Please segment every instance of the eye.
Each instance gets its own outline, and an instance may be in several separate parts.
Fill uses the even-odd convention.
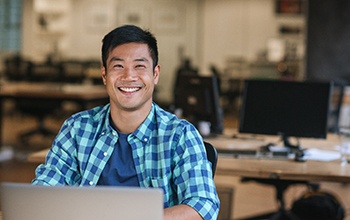
[[[142,69],[146,68],[146,66],[142,64],[138,64],[134,67],[137,69]]]
[[[119,69],[123,68],[123,65],[119,64],[115,64],[114,63],[113,68],[118,68]]]

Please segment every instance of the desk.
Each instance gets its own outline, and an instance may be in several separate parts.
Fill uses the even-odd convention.
[[[237,159],[219,156],[216,174],[220,175],[239,176],[258,178],[273,179],[292,180],[296,180],[316,182],[322,181],[350,183],[350,166],[341,166],[340,161],[324,162],[313,161],[301,162],[290,161],[257,159]]]
[[[8,83],[1,85],[0,90],[0,145],[2,145],[2,141],[1,137],[2,131],[2,104],[5,99],[13,99],[15,100],[19,98],[31,100],[37,99],[48,100],[67,101],[72,101],[77,103],[84,109],[88,108],[90,104],[95,103],[107,103],[108,99],[108,95],[104,86],[90,85],[67,84],[55,83],[33,83],[22,82],[18,83]]]
[[[27,159],[27,161],[35,163],[44,163],[46,158],[46,156],[49,150],[49,148],[45,149],[35,152],[28,154]]]
[[[317,182],[321,181],[350,183],[350,165],[342,167],[339,160],[327,162],[315,161],[297,162],[293,160],[255,159],[239,158],[235,158],[228,156],[219,154],[216,174],[220,175],[237,176],[258,178],[292,180],[313,181]],[[275,142],[279,138],[275,136],[256,136],[250,140],[248,139],[242,140],[222,137],[205,139],[218,149],[237,148],[247,149],[248,148],[255,148],[261,146],[266,143]],[[334,150],[334,146],[338,145],[338,137],[333,134],[329,134],[327,140],[306,138],[300,140],[300,143],[303,148],[317,148],[327,150]]]
[[[301,184],[325,182],[342,183],[350,183],[350,165],[342,166],[339,160],[327,162],[315,161],[297,162],[291,159],[287,160],[271,159],[260,159],[236,158],[223,154],[219,154],[216,172],[216,176],[227,177],[237,177],[245,182],[252,180],[261,184],[267,184],[275,189],[275,196],[279,206],[278,210],[256,215],[252,208],[252,213],[246,214],[249,216],[240,217],[240,219],[268,219],[276,213],[281,214],[286,209],[284,193],[289,186]],[[223,149],[251,149],[255,149],[268,143],[276,143],[280,138],[276,136],[254,136],[238,135],[242,139],[236,139],[224,137],[211,138],[207,138],[206,141],[214,145],[218,150]],[[326,140],[322,139],[300,139],[300,144],[302,148],[317,148],[325,150],[333,150],[339,141],[337,135],[329,134]]]
[[[46,98],[62,100],[69,100],[81,102],[83,103],[95,101],[105,100],[109,97],[104,86],[94,85],[67,84],[55,83],[27,83],[23,82],[21,83],[7,83],[0,86],[0,98],[15,98],[19,97],[38,98]]]

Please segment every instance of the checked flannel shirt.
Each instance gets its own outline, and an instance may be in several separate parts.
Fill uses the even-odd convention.
[[[149,187],[162,188],[164,192],[164,209],[179,204],[186,204],[193,208],[205,219],[217,219],[220,203],[212,176],[211,165],[207,158],[202,138],[194,126],[185,120],[179,119],[174,115],[165,111],[153,102],[149,115],[136,131],[129,135],[128,140],[132,148],[132,153],[139,182],[141,187]],[[45,163],[38,166],[33,184],[42,185],[56,185],[95,186],[118,140],[118,134],[112,127],[110,121],[110,105],[108,104],[74,114],[64,122],[47,155]]]

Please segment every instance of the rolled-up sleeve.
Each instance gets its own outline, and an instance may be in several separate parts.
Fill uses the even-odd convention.
[[[216,190],[215,184],[212,175],[211,163],[207,159],[206,153],[202,138],[195,129],[189,126],[182,136],[180,138],[174,159],[176,160],[176,165],[174,171],[174,184],[177,188],[179,203],[188,205],[193,208],[205,219],[217,219],[220,203]]]
[[[36,176],[32,183],[36,185],[75,185],[77,181],[80,177],[77,171],[78,169],[78,163],[74,160],[76,153],[76,149],[71,132],[74,131],[69,124],[70,123],[66,121],[62,127],[58,135],[55,139],[46,157],[46,161],[42,164],[37,167],[35,172]]]

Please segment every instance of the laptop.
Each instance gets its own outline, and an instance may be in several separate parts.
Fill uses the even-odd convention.
[[[163,219],[163,192],[161,189],[149,188],[123,187],[100,186],[96,187],[53,186],[38,186],[27,183],[1,183],[0,189],[2,220],[93,220],[119,220],[138,220],[142,219],[147,220],[159,220]]]

